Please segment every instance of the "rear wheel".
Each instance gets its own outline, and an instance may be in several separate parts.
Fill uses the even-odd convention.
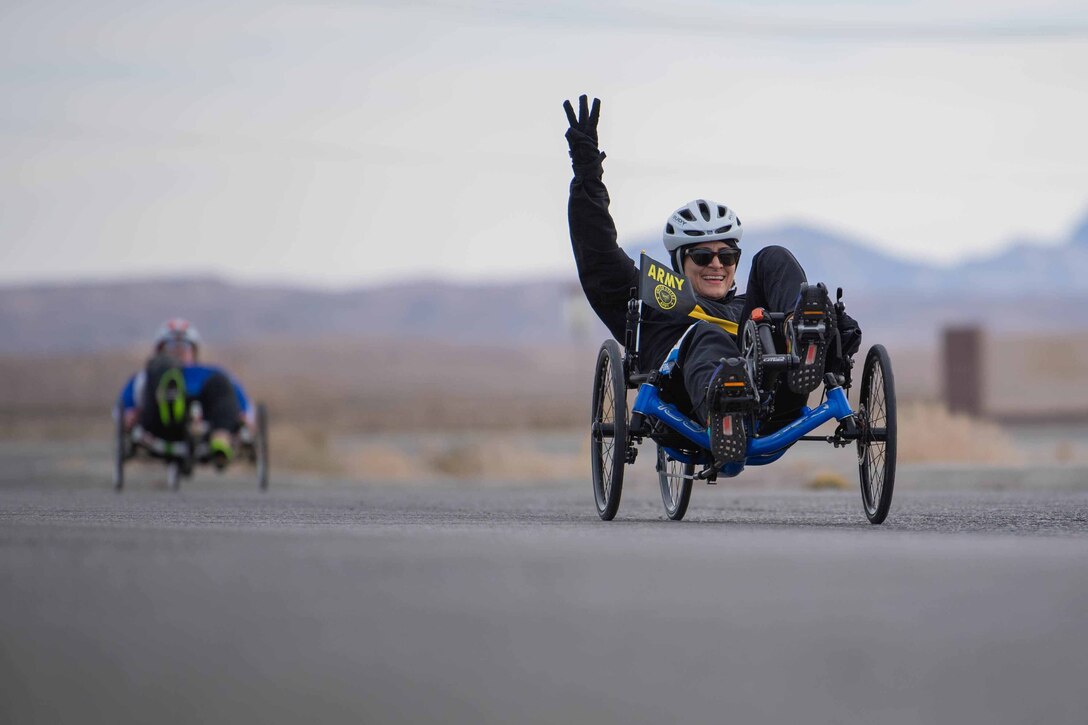
[[[115,412],[115,428],[113,478],[113,483],[115,491],[122,491],[124,483],[124,467],[127,451],[127,442],[126,433],[124,425],[123,413],[119,408]]]
[[[623,370],[623,355],[617,342],[610,339],[601,344],[594,376],[593,390],[591,436],[590,446],[594,496],[598,513],[602,520],[612,520],[618,511],[622,489],[627,441],[626,383]]]
[[[881,524],[888,515],[893,494],[896,457],[897,420],[894,381],[889,355],[883,345],[875,345],[868,351],[863,370],[858,414],[859,436],[857,444],[861,490],[866,516],[872,524]]]
[[[657,451],[657,469],[661,493],[666,513],[669,519],[677,521],[683,519],[689,503],[692,487],[695,465],[669,459],[664,449],[659,445]]]
[[[255,462],[259,489],[263,491],[267,490],[269,481],[269,457],[268,434],[268,418],[266,406],[262,403],[257,405],[256,416],[256,434],[254,442],[255,454]]]
[[[182,471],[181,464],[176,460],[169,460],[166,468],[167,476],[167,486],[172,491],[178,491],[180,487],[180,482],[182,475]]]

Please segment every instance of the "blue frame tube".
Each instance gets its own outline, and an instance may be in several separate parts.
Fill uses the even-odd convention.
[[[710,446],[709,436],[705,427],[698,425],[685,415],[681,413],[675,405],[663,401],[656,386],[646,383],[641,383],[632,410],[651,418],[660,420],[669,427],[682,435],[701,449],[709,450]]]
[[[752,437],[748,439],[745,464],[731,464],[723,468],[722,474],[728,476],[730,466],[763,465],[778,460],[788,447],[819,426],[833,419],[839,420],[854,415],[844,390],[838,386],[827,390],[827,400],[821,405],[803,415],[792,423],[766,437]],[[662,400],[657,387],[644,382],[639,389],[632,410],[650,418],[657,419],[690,441],[702,451],[708,451],[710,447],[709,435],[706,429],[693,421],[675,406]],[[682,454],[668,449],[671,457],[687,462],[702,462]]]
[[[791,445],[805,435],[821,425],[833,419],[840,420],[853,414],[846,397],[845,393],[840,386],[828,390],[827,399],[824,403],[785,427],[765,437],[748,438],[747,457],[772,454]]]

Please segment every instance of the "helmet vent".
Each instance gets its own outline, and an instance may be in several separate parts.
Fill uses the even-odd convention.
[[[688,209],[684,208],[686,209],[679,211],[680,216],[689,221],[694,222],[695,220],[694,214]]]
[[[725,207],[720,205],[716,208],[718,209],[718,214],[719,216],[724,217],[727,215],[727,211]]]
[[[727,232],[732,228],[731,224],[718,228],[714,230],[714,234],[719,234]]]
[[[671,224],[667,224],[666,227],[666,233],[668,234],[672,234],[676,233],[674,228]]]
[[[709,222],[711,218],[709,207],[705,201],[699,200],[697,204],[700,212],[703,217],[704,221]]]
[[[683,231],[685,235],[692,236],[704,236],[705,232],[698,230],[691,230],[685,229]]]

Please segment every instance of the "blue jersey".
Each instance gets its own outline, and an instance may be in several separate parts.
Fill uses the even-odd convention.
[[[211,376],[216,373],[222,373],[230,379],[235,392],[240,409],[243,414],[248,414],[252,407],[244,390],[239,382],[219,367],[194,364],[181,367],[187,395],[193,398],[199,397],[204,385]],[[129,379],[120,394],[118,402],[122,410],[137,407],[137,389],[143,387],[145,372],[141,371]]]

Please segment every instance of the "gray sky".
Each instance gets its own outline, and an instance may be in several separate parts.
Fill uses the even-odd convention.
[[[1014,238],[1056,239],[1088,210],[1088,5],[1079,0],[956,2],[710,2],[706,0],[562,2],[426,1],[283,3],[243,1],[80,2],[5,3],[0,11],[0,89],[6,101],[0,116],[0,199],[0,282],[210,271],[241,279],[339,285],[442,277],[469,282],[572,269],[564,210],[569,179],[561,102],[584,91],[603,98],[601,140],[618,228],[628,238],[656,234],[671,209],[702,195],[732,205],[750,228],[797,219],[866,239],[890,252],[947,262],[997,249]]]

